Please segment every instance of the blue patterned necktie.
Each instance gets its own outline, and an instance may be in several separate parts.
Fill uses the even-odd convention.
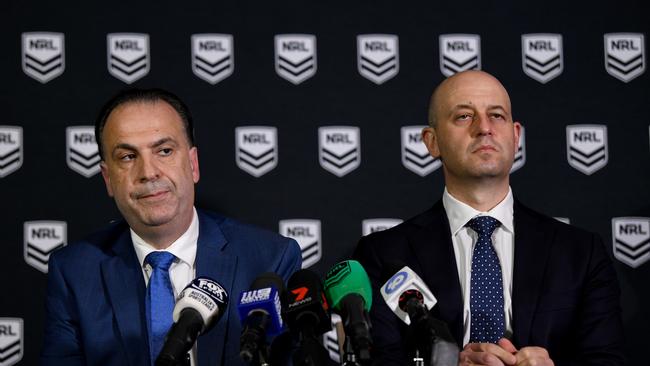
[[[470,309],[471,313],[470,343],[495,343],[504,336],[505,330],[504,302],[503,293],[502,273],[499,259],[493,247],[491,237],[493,232],[500,224],[498,220],[488,216],[478,216],[469,221],[467,225],[479,235],[473,253],[471,271]]]
[[[155,251],[148,254],[145,259],[145,263],[150,264],[153,270],[149,280],[145,302],[151,361],[151,365],[154,365],[155,360],[161,350],[165,337],[173,322],[172,317],[173,310],[175,303],[172,285],[169,274],[169,268],[176,257],[171,253],[164,251]]]

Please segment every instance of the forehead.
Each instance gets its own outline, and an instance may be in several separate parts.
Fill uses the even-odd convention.
[[[445,81],[441,86],[438,95],[438,104],[441,108],[450,109],[460,105],[472,105],[478,108],[490,106],[500,106],[510,112],[510,100],[507,92],[498,80],[488,75],[477,73],[470,73],[451,78]]]
[[[130,102],[119,106],[112,111],[105,124],[103,133],[105,141],[114,140],[121,140],[135,138],[145,138],[149,136],[153,139],[157,138],[163,135],[174,138],[181,139],[184,134],[184,129],[182,119],[174,109],[170,105],[163,101],[156,101],[154,102]]]

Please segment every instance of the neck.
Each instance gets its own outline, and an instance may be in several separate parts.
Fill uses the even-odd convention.
[[[493,208],[497,205],[505,198],[509,191],[509,181],[506,176],[506,179],[502,179],[498,181],[487,180],[483,179],[479,181],[465,182],[461,183],[449,178],[445,180],[447,190],[453,197],[479,211],[486,212]]]
[[[146,242],[158,250],[162,250],[166,249],[186,232],[189,228],[193,219],[193,210],[192,213],[182,220],[179,216],[167,224],[152,227],[154,226],[147,226],[137,225],[141,227],[130,226],[145,242]]]

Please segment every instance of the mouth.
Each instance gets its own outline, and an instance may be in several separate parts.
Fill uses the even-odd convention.
[[[498,151],[495,146],[491,145],[480,145],[480,146],[473,150],[473,152],[477,153],[493,151]]]
[[[151,192],[144,194],[138,195],[137,198],[138,200],[153,201],[161,199],[170,191],[167,190],[163,190],[159,191]]]

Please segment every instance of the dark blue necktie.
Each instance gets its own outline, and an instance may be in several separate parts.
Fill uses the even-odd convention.
[[[499,259],[493,247],[491,237],[493,232],[500,224],[498,220],[488,216],[478,216],[468,222],[467,226],[478,233],[478,239],[475,246],[472,257],[470,301],[471,320],[470,337],[470,343],[496,343],[505,333],[504,301],[503,294],[502,273]]]
[[[150,264],[153,270],[149,280],[145,302],[151,361],[152,366],[164,343],[165,337],[173,322],[172,315],[175,303],[172,285],[169,274],[169,268],[176,257],[171,253],[164,251],[154,251],[147,255],[144,262]]]

